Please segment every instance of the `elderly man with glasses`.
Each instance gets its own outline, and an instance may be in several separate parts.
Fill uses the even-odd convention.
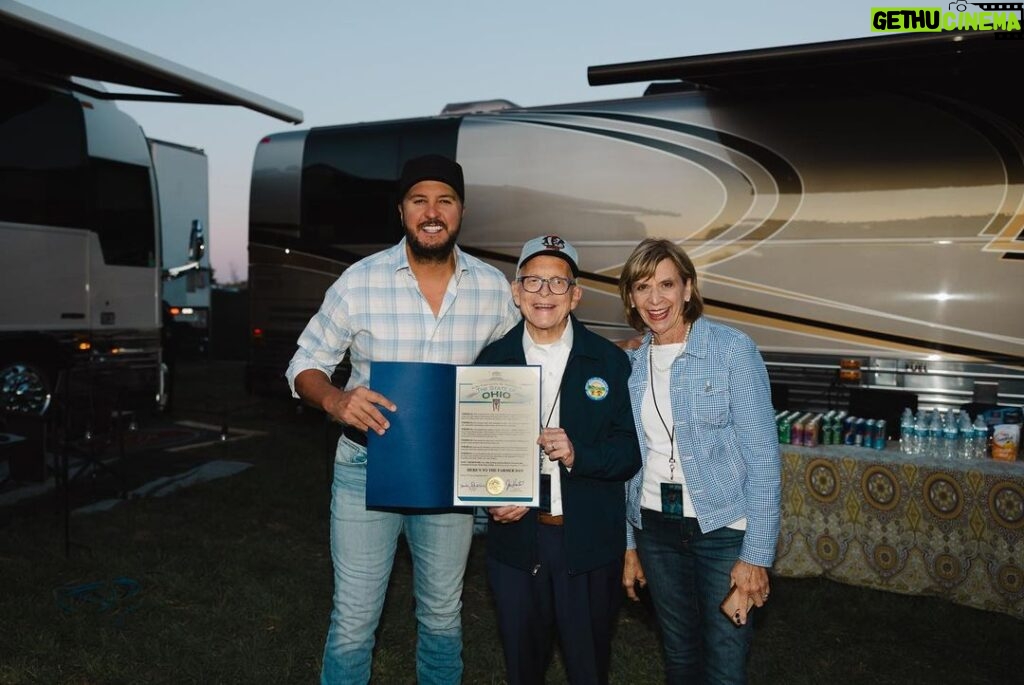
[[[522,249],[512,293],[524,319],[506,335],[483,350],[476,363],[491,365],[538,365],[542,367],[542,414],[538,434],[538,468],[541,474],[541,507],[504,506],[491,508],[488,535],[488,576],[495,599],[509,684],[543,683],[557,630],[569,683],[607,683],[612,626],[622,597],[621,573],[624,550],[624,484],[640,467],[641,459],[628,397],[629,362],[624,352],[607,340],[589,331],[571,315],[583,295],[577,280],[580,260],[574,247],[558,236],[548,235],[529,240]]]

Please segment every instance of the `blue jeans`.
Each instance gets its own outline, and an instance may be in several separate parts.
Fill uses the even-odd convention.
[[[642,530],[635,530],[638,554],[645,574],[662,636],[667,683],[746,684],[746,668],[753,628],[752,614],[744,627],[737,627],[722,614],[719,607],[731,586],[730,573],[740,554],[745,531],[722,528],[705,534],[701,532],[696,519],[665,520],[659,512],[642,509]]]
[[[465,569],[471,542],[473,519],[470,514],[450,513],[416,515],[370,510],[365,508],[366,449],[343,438],[339,442],[335,459],[331,509],[331,551],[335,583],[331,616],[324,650],[321,683],[325,685],[368,683],[373,647],[400,533],[404,530],[413,559],[418,636],[416,662],[417,682],[423,685],[460,683],[462,673],[461,596]]]

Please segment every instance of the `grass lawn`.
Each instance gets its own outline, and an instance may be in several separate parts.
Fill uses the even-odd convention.
[[[243,397],[239,365],[210,364],[181,369],[179,411],[190,419],[229,418],[232,425],[268,432],[265,436],[199,448],[189,459],[246,461],[256,466],[238,475],[198,485],[166,497],[132,499],[106,512],[72,516],[70,556],[64,554],[62,521],[50,498],[5,512],[0,521],[0,683],[88,684],[127,683],[316,683],[330,605],[331,573],[327,538],[329,485],[326,445],[332,440],[320,417],[296,414],[291,404]],[[759,612],[749,678],[755,684],[1024,683],[1019,657],[1024,651],[1024,624],[1008,616],[962,607],[935,598],[903,596],[841,585],[826,580],[773,578],[772,603]],[[502,656],[484,570],[484,538],[477,538],[472,551],[464,597],[465,683],[504,683]],[[402,549],[393,574],[374,661],[374,683],[414,683],[415,632],[409,558]],[[629,603],[620,615],[612,662],[615,683],[659,683],[662,677],[658,640],[648,606]],[[160,455],[138,455],[129,467],[141,472],[159,467]],[[109,485],[101,480],[80,484],[79,498],[92,497]],[[557,658],[549,673],[549,683],[565,682]]]

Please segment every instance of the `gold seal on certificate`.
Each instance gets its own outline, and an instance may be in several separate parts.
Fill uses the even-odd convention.
[[[500,495],[505,489],[505,482],[501,477],[493,476],[486,481],[486,488],[487,492],[492,495]]]

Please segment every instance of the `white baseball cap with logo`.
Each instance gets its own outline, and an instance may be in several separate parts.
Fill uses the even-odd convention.
[[[577,251],[568,241],[556,235],[551,234],[531,239],[524,244],[517,266],[517,270],[521,269],[524,263],[537,256],[546,255],[559,257],[569,263],[574,277],[579,275],[579,261]]]

